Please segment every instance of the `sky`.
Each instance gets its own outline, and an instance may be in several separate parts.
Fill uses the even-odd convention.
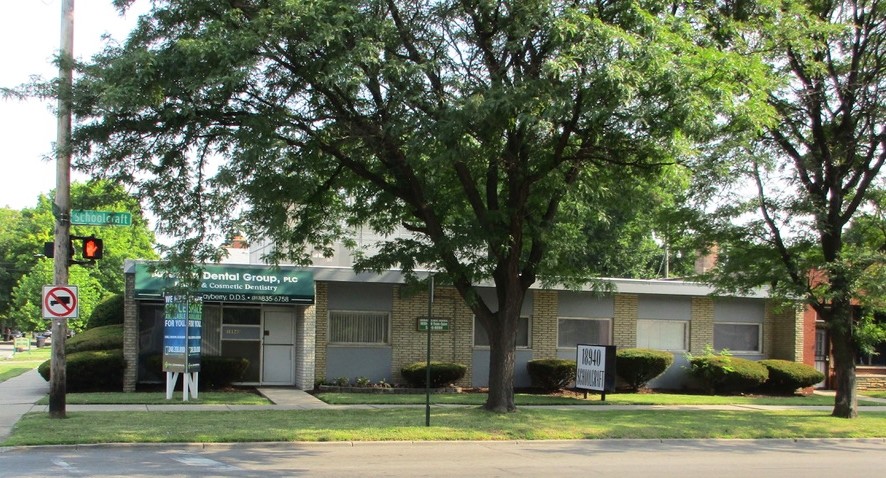
[[[19,209],[36,206],[38,195],[49,193],[56,185],[55,160],[45,161],[51,155],[56,136],[56,119],[53,112],[54,104],[33,100],[0,99],[0,159],[4,167],[0,177],[0,207]],[[27,82],[33,74],[52,79],[59,74],[52,62],[59,49],[60,41],[62,0],[1,0],[3,8],[0,22],[0,86],[11,87]],[[111,0],[75,0],[74,5],[74,56],[80,59],[88,59],[102,48],[105,33],[121,42],[136,23],[137,13],[146,11],[150,4],[148,0],[136,0],[132,11],[122,18],[112,5]],[[72,180],[85,180],[85,176],[72,171]]]

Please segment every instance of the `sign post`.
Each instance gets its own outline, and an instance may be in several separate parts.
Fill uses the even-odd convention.
[[[608,346],[577,344],[575,387],[579,389],[590,390],[601,392],[601,400],[605,401],[605,396],[607,391],[611,392],[615,390],[615,370],[616,346]]]

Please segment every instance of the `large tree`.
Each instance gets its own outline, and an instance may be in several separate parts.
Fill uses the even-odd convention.
[[[854,327],[853,302],[865,294],[864,278],[882,268],[882,251],[861,252],[864,241],[848,244],[846,232],[875,187],[882,187],[881,169],[886,156],[886,3],[876,0],[850,1],[762,1],[718,2],[715,16],[721,19],[714,36],[726,48],[762,57],[771,67],[772,78],[779,82],[768,97],[768,113],[732,117],[737,125],[729,139],[718,144],[717,166],[723,171],[722,158],[732,158],[739,167],[728,172],[750,188],[752,199],[744,203],[731,202],[720,210],[729,221],[723,229],[730,233],[720,237],[725,254],[718,283],[730,288],[767,284],[780,296],[800,300],[812,307],[827,326],[833,349],[836,397],[833,415],[850,418],[858,415],[855,376],[858,329]],[[736,223],[751,216],[754,220]]]
[[[686,151],[693,135],[711,124],[721,96],[731,97],[741,87],[733,73],[754,68],[745,58],[698,46],[699,31],[692,15],[675,16],[670,3],[619,1],[293,0],[157,1],[122,47],[112,46],[81,68],[74,101],[79,167],[134,182],[162,219],[161,230],[182,239],[177,251],[197,260],[207,253],[202,245],[236,228],[279,245],[268,260],[306,263],[315,246],[325,253],[355,225],[388,235],[376,254],[360,257],[357,269],[402,268],[408,274],[421,267],[439,271],[453,284],[489,335],[491,343],[488,410],[512,411],[517,322],[527,289],[539,279],[574,283],[588,279],[587,261],[570,261],[560,248],[569,236],[581,241],[583,224],[604,224],[615,208],[631,214],[657,197],[648,191],[669,191],[662,177]],[[485,301],[475,287],[485,280],[495,284],[495,300]]]

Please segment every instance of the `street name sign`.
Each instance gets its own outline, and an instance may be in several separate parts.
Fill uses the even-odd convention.
[[[130,226],[132,223],[132,215],[128,212],[114,212],[87,210],[71,210],[71,224],[76,225],[114,226]]]

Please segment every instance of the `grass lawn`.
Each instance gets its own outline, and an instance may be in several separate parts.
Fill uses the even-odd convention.
[[[516,406],[527,405],[704,405],[769,405],[792,406],[831,406],[835,403],[833,397],[817,395],[803,396],[722,396],[662,393],[624,393],[608,394],[605,401],[601,401],[600,395],[591,394],[586,401],[581,395],[571,396],[554,396],[517,393],[515,397]],[[388,404],[393,405],[424,404],[426,400],[425,394],[357,393],[321,393],[316,396],[325,402],[338,405],[353,404]],[[461,393],[459,394],[432,394],[431,399],[432,404],[482,405],[486,399],[486,393]],[[859,405],[878,405],[877,403],[860,400]]]
[[[473,407],[432,409],[430,428],[426,426],[423,408],[313,410],[309,411],[159,412],[68,412],[68,419],[50,419],[46,413],[28,413],[14,428],[12,434],[2,446],[27,445],[107,443],[305,441],[376,441],[610,439],[721,439],[878,438],[886,437],[886,412],[863,413],[853,420],[835,418],[822,411],[755,411],[607,410],[603,408],[565,410],[559,409],[525,408],[511,414],[492,414]]]
[[[197,405],[217,404],[238,405],[271,405],[270,401],[260,395],[246,391],[204,392],[199,392],[197,400],[191,397],[188,402],[182,402],[182,391],[175,391],[171,400],[166,399],[165,392],[144,392],[122,393],[111,392],[81,393],[69,393],[65,395],[66,403],[79,405],[118,404],[174,405],[186,404]],[[47,396],[36,403],[42,405],[48,405],[50,400]]]
[[[15,353],[11,358],[0,360],[0,382],[2,382],[22,374],[30,370],[35,368],[45,361],[49,359],[51,355],[51,347],[44,347],[42,348],[33,348],[29,351]]]

